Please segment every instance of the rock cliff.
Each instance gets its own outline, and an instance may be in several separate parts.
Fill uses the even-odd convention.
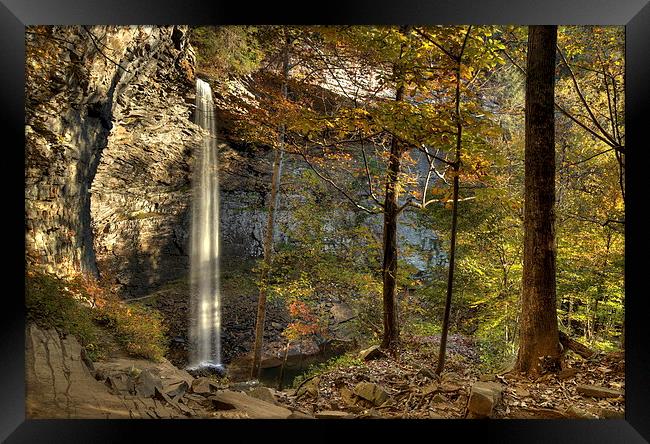
[[[26,102],[26,253],[29,262],[42,264],[45,269],[60,275],[82,272],[115,276],[116,283],[132,288],[136,294],[143,285],[154,284],[162,267],[170,278],[186,267],[184,222],[189,202],[189,178],[192,150],[200,140],[200,129],[191,122],[194,85],[194,55],[188,41],[185,27],[99,27],[31,27],[27,33],[28,60]]]

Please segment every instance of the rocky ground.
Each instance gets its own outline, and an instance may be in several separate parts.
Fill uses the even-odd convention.
[[[621,353],[599,354],[589,359],[568,356],[563,371],[532,380],[513,373],[479,374],[479,359],[471,339],[458,335],[449,337],[446,371],[438,378],[433,369],[439,339],[435,336],[406,338],[398,357],[387,356],[375,346],[361,351],[354,365],[336,367],[306,379],[297,387],[280,391],[260,385],[258,381],[232,382],[227,378],[195,377],[166,361],[156,362],[130,358],[117,352],[105,361],[93,363],[85,357],[81,347],[73,337],[61,337],[55,330],[42,330],[32,325],[27,333],[27,413],[29,418],[277,418],[511,418],[621,418],[624,413],[624,359]]]
[[[624,416],[624,358],[621,353],[599,354],[588,360],[577,357],[567,357],[563,370],[556,374],[548,374],[534,380],[515,373],[479,374],[479,359],[470,339],[459,335],[452,335],[449,339],[445,371],[439,378],[434,371],[439,341],[438,337],[416,337],[408,339],[399,356],[394,358],[370,349],[363,365],[336,369],[317,376],[307,381],[294,392],[282,393],[282,400],[292,407],[317,416],[325,410],[329,416],[395,418],[573,418],[619,418]]]

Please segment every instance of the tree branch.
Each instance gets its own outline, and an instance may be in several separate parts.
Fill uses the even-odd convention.
[[[581,101],[585,107],[587,111],[593,122],[596,126],[606,138],[610,140],[612,144],[617,145],[616,140],[602,127],[592,111],[585,98],[585,97],[580,88],[574,73],[572,69],[564,55],[560,47],[556,45],[557,50],[560,55],[562,60],[564,64],[567,68],[569,72],[573,82],[576,91]]]
[[[129,70],[125,68],[117,62],[112,59],[105,54],[101,49],[98,44],[96,38],[92,32],[90,31],[86,25],[82,25],[82,27],[88,35],[90,37],[91,41],[96,49],[103,57],[120,68],[126,72],[130,72]]]
[[[323,180],[328,183],[341,193],[349,202],[357,208],[362,210],[370,214],[379,214],[383,211],[379,210],[373,210],[368,208],[361,205],[352,198],[345,190],[340,187],[330,178],[324,175],[320,172],[317,169],[308,159],[306,155],[300,150],[298,150],[292,153],[300,155],[310,168],[317,176]]]

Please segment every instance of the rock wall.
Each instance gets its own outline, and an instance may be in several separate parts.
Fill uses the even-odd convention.
[[[109,27],[105,26],[79,27],[29,27],[27,35],[26,144],[26,260],[60,276],[80,272],[115,275],[117,283],[128,286],[153,283],[152,275],[164,268],[173,272],[184,267],[184,240],[187,234],[181,229],[189,201],[189,177],[192,149],[200,140],[200,130],[191,121],[194,85],[194,56],[184,27]]]
[[[194,151],[201,141],[200,130],[191,120],[194,101],[193,55],[184,39],[183,31],[178,28],[148,28],[152,33],[148,52],[138,54],[139,63],[131,77],[116,97],[113,109],[114,128],[109,135],[91,189],[92,196],[91,211],[95,236],[94,244],[100,273],[111,282],[118,284],[123,293],[133,296],[143,294],[164,283],[185,275],[188,267],[188,256],[191,191],[190,176]]]
[[[26,146],[26,260],[60,276],[83,272],[101,276],[126,296],[139,296],[187,275],[189,264],[189,248],[192,154],[201,141],[201,130],[192,122],[195,88],[195,57],[185,27],[149,27],[148,26],[29,27],[27,35]],[[225,267],[229,257],[258,257],[262,256],[272,152],[261,148],[250,150],[246,141],[228,141],[219,144],[221,195],[221,241]],[[425,253],[410,254],[407,259],[423,272],[440,258],[436,235],[405,218],[400,226],[400,244],[413,246]],[[282,193],[277,219],[276,241],[287,240],[282,228],[292,225],[292,211],[301,204],[294,195]],[[221,116],[230,116],[224,109],[243,97],[254,97],[245,83],[230,89],[235,97],[215,97]],[[237,116],[233,115],[217,123],[225,135]],[[381,234],[381,216],[366,220]],[[301,167],[289,161],[285,165],[285,175]]]

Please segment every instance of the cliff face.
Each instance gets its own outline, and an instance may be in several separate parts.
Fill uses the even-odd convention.
[[[191,189],[190,180],[194,152],[201,140],[201,129],[192,122],[195,94],[195,57],[185,27],[36,27],[27,29],[26,149],[25,208],[27,260],[61,276],[82,272],[99,275],[127,296],[139,296],[186,275],[188,270]],[[234,81],[228,84],[228,94],[216,93],[220,130],[230,145],[219,143],[221,202],[221,244],[227,268],[228,257],[259,257],[262,253],[272,152],[250,148],[251,141],[230,139],[230,125],[238,119],[236,103],[255,97],[255,81]],[[433,233],[412,227],[406,220],[400,231],[400,242],[431,251],[437,242]],[[292,225],[292,212],[302,204],[296,196],[283,192],[278,212],[276,240],[286,240],[282,227]],[[431,255],[407,257],[422,271],[430,267]],[[288,159],[284,166],[287,174],[301,167]],[[381,233],[380,216],[367,221]]]
[[[200,141],[200,130],[191,120],[194,97],[194,55],[187,42],[186,28],[181,27],[75,27],[29,28],[27,35],[28,59],[26,101],[26,249],[28,262],[41,264],[48,271],[62,275],[83,272],[115,276],[117,282],[138,292],[138,286],[154,284],[161,267],[165,268],[169,279],[186,268],[186,224],[190,185],[191,152]]]

